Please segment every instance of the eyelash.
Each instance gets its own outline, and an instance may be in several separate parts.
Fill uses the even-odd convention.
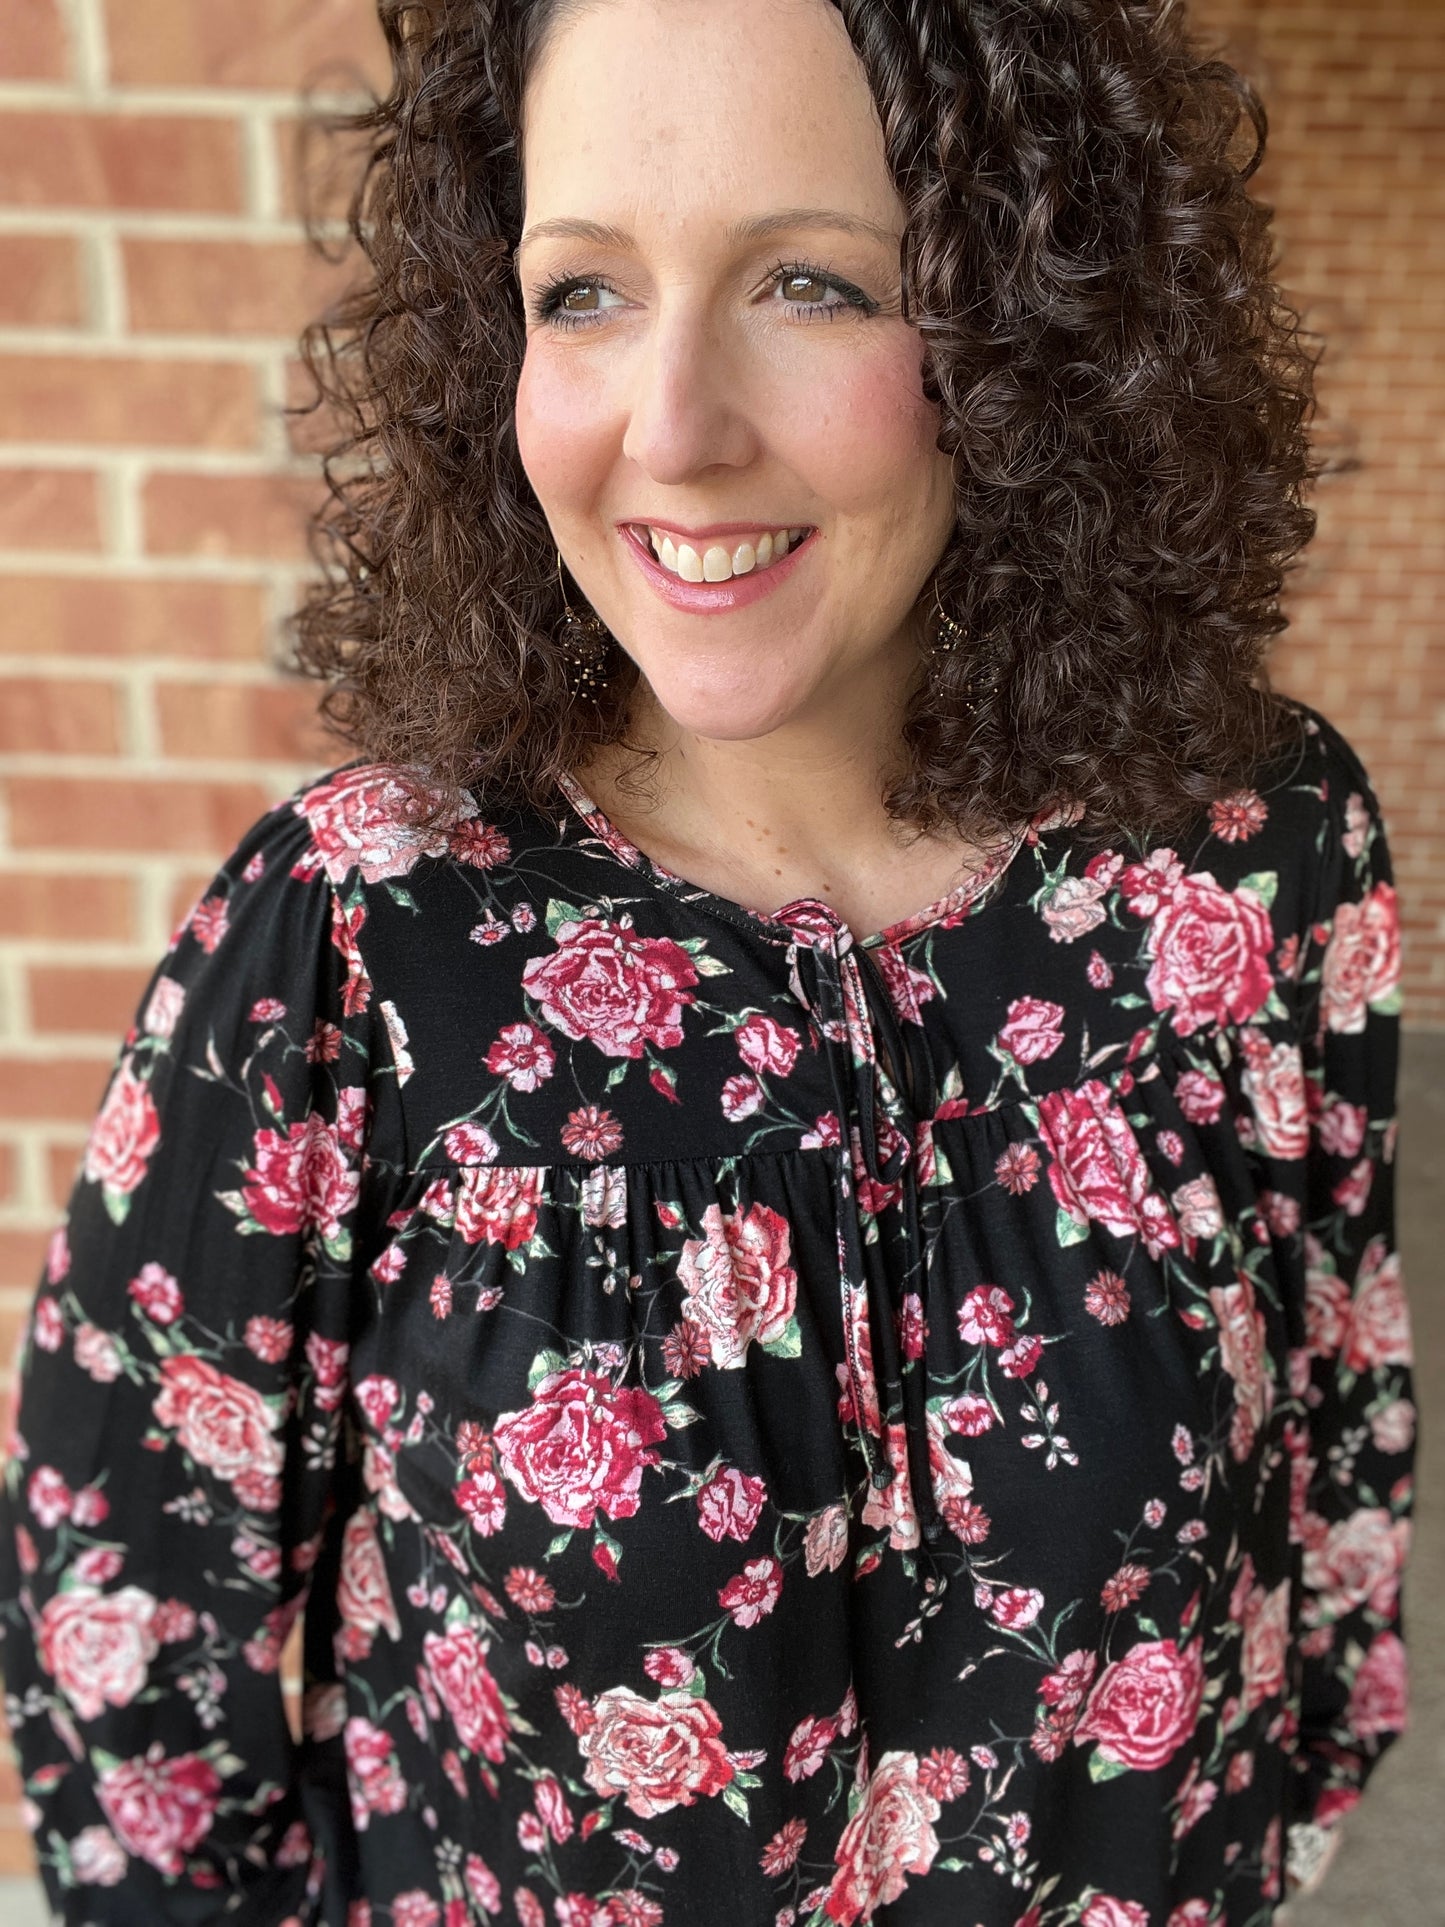
[[[785,277],[813,279],[845,295],[842,303],[782,303],[809,318],[820,315],[830,320],[840,313],[874,313],[876,305],[860,289],[806,262],[780,261],[769,270],[769,280],[775,282]],[[573,276],[552,283],[540,292],[533,307],[533,318],[555,328],[570,329],[589,326],[600,318],[600,313],[580,314],[562,309],[560,303],[567,294],[579,287],[598,288],[611,293],[617,292],[605,279],[595,276]]]

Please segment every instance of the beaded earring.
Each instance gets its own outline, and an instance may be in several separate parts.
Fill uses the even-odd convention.
[[[934,623],[931,645],[930,668],[933,677],[938,677],[952,657],[954,651],[967,643],[969,633],[967,628],[956,621],[942,609],[935,580]],[[988,679],[977,669],[963,690],[963,708],[967,711],[973,710],[978,695],[988,684]]]
[[[569,689],[571,694],[595,700],[607,679],[603,665],[610,633],[603,622],[593,612],[581,617],[570,608],[562,581],[562,557],[557,550],[557,574],[565,612],[557,626],[558,642],[570,665]]]

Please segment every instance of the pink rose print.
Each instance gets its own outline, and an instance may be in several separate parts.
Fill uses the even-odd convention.
[[[40,1615],[38,1650],[41,1662],[80,1719],[97,1719],[106,1705],[127,1706],[147,1683],[149,1664],[159,1650],[153,1623],[158,1603],[150,1593],[131,1585],[109,1595],[83,1583],[51,1596]]]
[[[688,952],[668,938],[640,938],[626,919],[619,923],[591,918],[559,924],[554,953],[527,961],[521,978],[528,994],[538,1003],[546,1021],[574,1040],[588,1040],[607,1056],[639,1058],[649,1042],[665,1050],[682,1043],[681,1017],[698,977]]]
[[[1235,1383],[1235,1407],[1230,1440],[1231,1456],[1240,1463],[1249,1457],[1259,1430],[1273,1407],[1274,1388],[1266,1339],[1266,1323],[1263,1313],[1257,1309],[1253,1284],[1247,1273],[1240,1272],[1234,1285],[1209,1288],[1209,1298],[1218,1323],[1220,1362]]]
[[[805,1531],[804,1543],[805,1569],[810,1577],[818,1577],[822,1572],[837,1570],[847,1556],[847,1512],[841,1504],[835,1504],[810,1518]]]
[[[407,824],[402,816],[409,790],[392,767],[379,762],[350,770],[310,789],[295,801],[296,812],[307,819],[317,848],[332,876],[339,878],[355,867],[367,884],[407,874],[423,856],[446,855],[449,841],[445,827],[425,832]],[[465,817],[477,815],[475,800],[466,798],[458,815]]]
[[[146,1082],[133,1072],[130,1056],[124,1056],[88,1134],[82,1166],[85,1179],[101,1185],[108,1194],[128,1195],[140,1184],[160,1137],[159,1119]]]
[[[1407,1681],[1408,1673],[1406,1648],[1397,1634],[1383,1631],[1375,1636],[1351,1686],[1346,1717],[1351,1733],[1364,1737],[1403,1731],[1408,1723]]]
[[[504,1758],[510,1723],[498,1689],[486,1663],[487,1646],[472,1627],[463,1625],[445,1636],[429,1631],[422,1640],[424,1659],[435,1689],[455,1725],[458,1736],[468,1749],[498,1764]]]
[[[1262,1586],[1253,1587],[1244,1601],[1241,1661],[1244,1687],[1243,1706],[1246,1713],[1285,1690],[1285,1669],[1289,1638],[1291,1581],[1286,1578],[1270,1592]]]
[[[477,1165],[462,1170],[457,1184],[455,1226],[464,1243],[496,1243],[511,1251],[527,1245],[535,1234],[547,1173],[546,1167]]]
[[[591,1706],[592,1721],[576,1736],[586,1762],[585,1779],[604,1799],[619,1793],[635,1817],[645,1820],[679,1805],[688,1806],[719,1793],[733,1780],[735,1770],[721,1739],[721,1720],[705,1698],[685,1693],[664,1692],[656,1702],[647,1700],[625,1686],[605,1690]]]
[[[490,1071],[505,1078],[513,1089],[522,1092],[534,1092],[554,1072],[555,1052],[542,1031],[530,1023],[520,1022],[504,1026],[483,1060]]]
[[[761,1013],[753,1013],[734,1031],[734,1041],[745,1064],[755,1073],[785,1076],[791,1072],[800,1048],[800,1038],[797,1031]]]
[[[772,1612],[781,1593],[782,1581],[782,1566],[771,1555],[747,1562],[743,1570],[718,1591],[718,1600],[739,1627],[750,1627]]]
[[[615,1389],[606,1375],[569,1367],[544,1377],[536,1387],[530,1407],[499,1415],[493,1435],[505,1475],[527,1501],[541,1505],[551,1521],[565,1527],[592,1527],[599,1510],[616,1520],[637,1512],[642,1471],[660,1461],[655,1446],[665,1437],[666,1425],[659,1401],[644,1389]]]
[[[1050,1092],[1039,1101],[1040,1131],[1053,1156],[1047,1174],[1060,1208],[1079,1225],[1094,1219],[1119,1236],[1141,1235],[1151,1258],[1180,1243],[1180,1232],[1163,1197],[1154,1189],[1132,1128],[1106,1084],[1092,1078],[1076,1089]]]
[[[1126,1654],[1106,1667],[1093,1689],[1073,1735],[1075,1745],[1095,1741],[1104,1759],[1132,1770],[1149,1770],[1164,1764],[1192,1732],[1202,1699],[1204,1683],[1202,1640],[1196,1640],[1181,1651],[1172,1639],[1136,1643]]]
[[[1042,914],[1052,940],[1059,942],[1073,942],[1086,935],[1105,921],[1106,913],[1102,905],[1109,888],[1104,879],[1065,876],[1043,905]]]
[[[700,1528],[711,1538],[720,1543],[726,1536],[744,1542],[753,1530],[766,1495],[765,1483],[759,1478],[745,1475],[734,1467],[721,1467],[695,1494]]]
[[[1302,1158],[1309,1149],[1309,1130],[1303,1062],[1298,1046],[1282,1041],[1271,1046],[1256,1033],[1246,1030],[1239,1039],[1245,1062],[1240,1084],[1252,1108],[1262,1150],[1271,1157],[1285,1159]]]
[[[1364,1030],[1369,1006],[1388,1002],[1398,989],[1401,963],[1398,905],[1395,889],[1389,883],[1379,882],[1360,903],[1338,903],[1322,966],[1320,1008],[1325,1027],[1331,1032],[1356,1035]]]
[[[178,1442],[195,1462],[232,1484],[280,1476],[284,1454],[274,1432],[279,1418],[253,1388],[196,1357],[184,1355],[161,1359],[161,1389],[153,1404],[156,1422],[176,1432]]]
[[[1192,1123],[1208,1125],[1217,1121],[1221,1113],[1225,1095],[1223,1085],[1215,1078],[1203,1072],[1189,1069],[1180,1075],[1175,1086],[1175,1095],[1184,1116]]]
[[[1047,1000],[1026,996],[1012,1001],[1007,1008],[1007,1021],[998,1034],[998,1044],[1023,1066],[1049,1058],[1062,1042],[1065,1012],[1062,1006]]]
[[[1410,1520],[1393,1518],[1384,1507],[1360,1508],[1324,1530],[1318,1516],[1306,1514],[1301,1618],[1307,1626],[1329,1625],[1362,1605],[1381,1615],[1392,1612],[1398,1596],[1399,1583],[1410,1540]]]
[[[1013,1300],[1003,1289],[997,1286],[984,1285],[972,1288],[965,1296],[957,1314],[958,1332],[964,1342],[1001,1347],[1010,1344],[1014,1339]]]
[[[1381,1365],[1413,1363],[1413,1337],[1408,1303],[1402,1287],[1399,1254],[1387,1250],[1384,1238],[1372,1238],[1362,1254],[1353,1294],[1349,1299],[1345,1326],[1341,1339],[1344,1365],[1359,1373]]]
[[[167,1875],[180,1875],[184,1869],[184,1857],[210,1832],[222,1783],[212,1764],[195,1753],[166,1758],[162,1742],[156,1741],[139,1757],[116,1763],[102,1772],[96,1786],[97,1797],[114,1833],[123,1846]]]
[[[1368,1119],[1365,1107],[1337,1100],[1321,1112],[1316,1125],[1321,1148],[1330,1155],[1354,1158],[1358,1154],[1363,1143]]]
[[[372,1814],[393,1815],[403,1811],[407,1801],[407,1791],[389,1735],[364,1717],[356,1716],[346,1720],[343,1736],[348,1785],[353,1822],[358,1830],[366,1830]]]
[[[386,1571],[373,1513],[365,1505],[352,1514],[345,1528],[336,1597],[346,1658],[359,1659],[367,1657],[375,1634],[383,1630],[392,1641],[400,1638],[401,1630]]]
[[[932,1866],[939,1844],[933,1825],[941,1811],[939,1801],[920,1783],[918,1756],[901,1750],[883,1753],[864,1789],[863,1800],[844,1828],[835,1852],[836,1871],[825,1898],[827,1918],[846,1925],[870,1918],[876,1910],[897,1900],[905,1889],[908,1874],[925,1875]]]
[[[143,1265],[128,1287],[129,1294],[144,1313],[155,1323],[164,1325],[174,1322],[184,1308],[183,1297],[176,1279],[157,1263]]]
[[[1109,1895],[1100,1894],[1089,1903],[1080,1917],[1080,1927],[1150,1927],[1148,1912],[1140,1903],[1122,1900]]]
[[[787,1349],[796,1304],[797,1276],[790,1263],[790,1229],[786,1219],[767,1205],[755,1204],[743,1212],[725,1213],[717,1203],[707,1205],[702,1218],[703,1238],[686,1240],[678,1261],[678,1278],[686,1293],[682,1308],[683,1318],[706,1334],[713,1364],[726,1370],[742,1366],[749,1343]]]
[[[252,1167],[247,1168],[241,1194],[250,1216],[267,1232],[283,1236],[316,1227],[325,1241],[338,1237],[342,1220],[353,1208],[359,1194],[359,1174],[350,1167],[334,1127],[327,1125],[318,1113],[310,1112],[302,1122],[291,1124],[285,1136],[267,1127],[255,1132]]]
[[[1170,1022],[1177,1035],[1188,1035],[1208,1024],[1244,1023],[1264,1004],[1272,985],[1270,960],[1274,942],[1269,912],[1263,900],[1245,885],[1228,892],[1206,871],[1183,876],[1162,894],[1147,931],[1146,952],[1153,959],[1145,984],[1155,1011],[1172,1011]]]

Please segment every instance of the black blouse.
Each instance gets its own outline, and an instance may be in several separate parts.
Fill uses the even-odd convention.
[[[158,965],[119,1053],[24,1336],[0,1530],[0,1656],[45,1886],[65,1921],[417,1927],[815,1927],[868,1920],[900,1927],[1254,1927],[1275,1913],[1285,1874],[1312,1883],[1406,1707],[1399,1606],[1413,1451],[1409,1324],[1392,1224],[1399,935],[1386,840],[1367,775],[1335,729],[1305,709],[1298,743],[1169,847],[1085,846],[1067,819],[1024,825],[991,868],[923,911],[859,942],[821,900],[757,915],[650,862],[567,779],[549,812],[493,808],[478,794],[444,831],[405,830],[394,768],[350,763],[270,809],[234,850]],[[277,1662],[304,1603],[304,1736],[291,1740]]]

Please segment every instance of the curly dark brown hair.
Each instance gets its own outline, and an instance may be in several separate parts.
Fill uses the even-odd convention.
[[[1272,277],[1270,208],[1245,191],[1265,151],[1266,111],[1249,80],[1198,44],[1176,0],[834,0],[866,74],[907,220],[900,251],[904,312],[924,337],[924,395],[940,407],[939,449],[954,456],[956,531],[929,585],[971,638],[932,680],[921,672],[883,803],[894,819],[988,843],[1010,824],[1060,804],[1082,812],[1082,831],[1177,834],[1211,798],[1244,782],[1282,738],[1291,709],[1270,691],[1264,660],[1286,569],[1316,528],[1301,494],[1320,472],[1307,438],[1316,358]],[[545,40],[580,0],[378,0],[394,71],[388,95],[327,125],[362,140],[366,157],[347,215],[369,271],[301,340],[318,407],[335,412],[339,433],[324,462],[330,492],[310,531],[322,573],[295,616],[295,667],[331,683],[319,706],[328,728],[360,753],[420,773],[419,820],[435,821],[471,786],[498,800],[554,801],[555,776],[625,736],[638,668],[613,645],[601,699],[573,697],[555,630],[563,609],[550,531],[520,461],[513,414],[526,322],[511,263],[523,218],[520,117],[525,80]],[[970,709],[964,696],[980,663],[989,687]],[[1253,151],[1230,154],[1247,120]]]

